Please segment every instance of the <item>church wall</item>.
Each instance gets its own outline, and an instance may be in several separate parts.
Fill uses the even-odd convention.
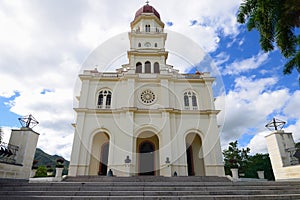
[[[133,132],[133,127],[128,125],[135,121],[135,129],[139,126],[144,126],[146,121],[152,124],[159,130],[165,129],[164,125],[168,123],[167,130],[169,130],[161,133],[169,135],[164,141],[171,141],[167,138],[177,137],[180,142],[184,139],[183,134],[192,127],[197,127],[204,132],[209,132],[209,117],[205,115],[199,115],[195,116],[193,113],[189,114],[168,114],[166,119],[166,113],[147,113],[143,114],[139,113],[121,112],[122,113],[113,113],[113,115],[107,114],[87,114],[84,122],[86,125],[83,131],[84,135],[86,135],[96,129],[102,127],[108,130],[111,130],[112,134],[118,134],[118,141],[122,141],[118,144],[114,144],[117,146],[124,146],[124,141],[127,141],[130,145],[125,145],[126,152],[111,153],[118,155],[113,157],[113,160],[109,160],[109,165],[122,165],[124,160],[129,152],[131,151],[134,145],[132,140],[128,134]],[[185,158],[185,147],[174,153],[168,150],[162,155],[161,166],[164,166],[165,158],[168,157],[180,158],[180,163],[186,163]],[[120,84],[120,90],[113,91],[113,97],[112,102],[116,102],[116,105],[121,105],[122,102],[125,107],[126,102],[117,96],[126,96],[129,92],[126,90],[127,84]],[[179,108],[183,102],[183,93],[187,87],[186,84],[181,84],[181,89],[177,89],[176,92],[181,94],[171,94],[169,97],[169,101],[177,102],[182,100],[182,103],[177,104]],[[90,103],[89,107],[93,108],[95,104],[97,94],[91,92],[90,97],[94,98]],[[137,107],[152,107],[150,106],[146,106],[137,100],[138,96],[136,94],[135,102],[138,104]],[[160,85],[154,84],[155,87],[150,88],[158,95]],[[102,88],[108,88],[113,86],[113,81],[108,84],[105,81]],[[85,158],[87,152],[81,150],[81,158]],[[141,87],[146,84],[135,82],[136,87]],[[168,82],[168,85],[175,85],[174,87],[178,88],[177,83]],[[161,146],[169,146],[162,141]],[[186,168],[185,164],[181,164],[180,168]],[[83,159],[81,162],[89,163],[90,162]],[[90,89],[90,91],[98,91],[98,89]],[[201,99],[199,97],[198,103],[200,106]],[[123,130],[128,130],[125,135]],[[93,84],[94,88],[99,84]],[[182,96],[182,98],[177,98],[178,96]],[[168,149],[172,148],[170,145]],[[113,123],[111,123],[113,119],[114,123]],[[159,102],[159,98],[157,103]]]
[[[191,146],[192,150],[193,163],[192,164],[195,175],[201,176],[205,175],[204,160],[204,158],[202,148],[202,142],[200,136],[196,133],[191,132],[191,133],[188,134],[185,139],[186,144]]]
[[[147,35],[140,35],[136,34],[138,35],[134,35],[134,37],[131,41],[132,48],[133,47],[139,49],[152,48],[159,49],[163,48],[164,43],[164,39],[152,37],[147,37]],[[139,42],[141,45],[141,47],[138,46]],[[150,46],[146,46],[148,45],[149,42],[150,44]],[[155,44],[157,44],[157,47],[155,47]]]
[[[150,61],[151,63],[151,71],[153,74],[154,70],[154,63],[157,62],[159,63],[160,69],[164,68],[165,64],[164,59],[161,58],[156,56],[157,57],[153,56],[145,56],[141,57],[133,56],[132,60],[130,64],[134,69],[139,61],[142,65],[142,73],[145,73],[145,62]],[[142,46],[145,42],[146,44],[146,41],[142,41]],[[150,75],[148,74],[141,74],[144,75]],[[150,43],[153,45],[154,45],[154,43]]]
[[[140,167],[139,169],[140,163],[139,164],[140,160],[139,161],[140,154],[139,149],[141,144],[146,141],[149,142],[150,142],[155,146],[154,157],[155,175],[159,176],[160,174],[160,154],[161,150],[160,149],[161,145],[161,141],[158,136],[159,136],[158,134],[154,133],[151,131],[144,131],[137,135],[137,136],[135,140],[136,148],[136,152],[135,150],[136,155],[135,156],[136,160],[135,165],[136,166],[135,169],[134,174],[137,175],[140,171]]]
[[[125,65],[112,75],[100,72],[87,73],[81,76],[82,85],[78,110],[76,108],[77,116],[76,127],[71,158],[70,175],[95,175],[99,167],[99,157],[100,145],[107,139],[94,136],[105,131],[109,136],[110,143],[109,147],[108,168],[113,170],[115,175],[120,176],[136,175],[138,171],[138,146],[142,139],[135,139],[142,134],[150,133],[156,136],[158,141],[151,140],[160,147],[156,153],[155,164],[158,171],[156,175],[171,176],[175,171],[182,176],[187,175],[186,136],[190,133],[197,133],[200,137],[195,143],[193,155],[195,156],[196,174],[215,175],[225,175],[222,163],[222,156],[219,139],[213,95],[211,85],[214,79],[208,76],[196,77],[185,79],[173,66],[165,64],[168,53],[164,49],[167,33],[156,32],[156,26],[162,31],[164,24],[152,13],[142,13],[131,24],[132,30],[129,34],[131,48],[128,52],[129,64]],[[109,89],[112,93],[111,106],[98,108],[98,96],[101,89]],[[184,106],[184,94],[187,90],[197,94],[197,109],[191,106],[188,111]],[[146,89],[151,89],[156,98],[152,103],[146,100],[141,100],[141,93]],[[151,62],[151,74],[144,73],[146,60]],[[134,74],[137,61],[142,63],[142,73]],[[160,74],[154,74],[154,62],[159,62]],[[150,25],[151,32],[144,33],[145,25]],[[197,156],[199,152],[203,153],[203,160]],[[131,163],[124,163],[127,157],[131,159]],[[145,46],[146,41],[150,43],[150,47]],[[190,94],[189,99],[191,105],[192,96]],[[156,42],[159,47],[153,47]],[[206,165],[201,168],[202,162]],[[137,47],[140,42],[142,47]],[[167,159],[171,163],[166,163]],[[200,146],[203,148],[201,152]]]
[[[89,175],[98,175],[100,159],[101,159],[102,149],[102,145],[108,142],[109,142],[109,137],[105,134],[107,133],[97,133],[93,138],[91,153],[90,157],[91,155],[89,166]]]
[[[209,93],[209,92],[204,83],[193,83],[185,82],[169,81],[169,85],[168,89],[170,93],[170,107],[174,107],[178,109],[184,109],[184,92],[188,91],[192,91],[196,92],[197,96],[197,98],[198,108],[201,110],[212,109],[212,102],[206,98]]]
[[[216,124],[216,120],[214,116],[210,117],[203,115],[196,116],[192,114],[185,114],[178,118],[177,124],[181,123],[181,124],[177,132],[178,136],[175,138],[179,140],[178,145],[179,148],[176,156],[174,157],[179,158],[179,163],[186,163],[185,148],[185,143],[181,141],[185,141],[185,135],[190,132],[194,132],[195,131],[201,133],[201,138],[202,142],[203,152],[205,167],[205,171],[206,175],[211,175],[216,174],[222,175],[224,171],[223,167],[221,149],[219,136]]]
[[[151,19],[145,19],[143,20],[139,20],[141,21],[137,22],[133,28],[134,31],[135,29],[135,31],[139,29],[140,32],[144,32],[146,31],[145,28],[146,25],[150,25],[150,31],[152,32],[156,32],[155,28],[158,27],[156,28],[160,28],[160,32],[162,27],[160,27],[162,26],[158,24],[155,20]]]
[[[181,83],[179,82],[167,81],[166,84],[162,88],[161,84],[153,82],[144,82],[134,81],[133,87],[138,88],[134,91],[130,90],[130,84],[125,81],[106,81],[101,83],[94,81],[91,85],[89,89],[88,97],[86,102],[86,106],[91,109],[97,108],[98,92],[102,89],[106,88],[112,90],[112,108],[131,107],[129,104],[129,99],[133,98],[135,108],[136,107],[149,107],[153,108],[158,107],[173,107],[177,109],[182,109],[184,104],[183,99],[183,95],[186,90],[191,90],[196,92],[197,96],[198,107],[202,110],[209,109],[213,109],[213,102],[204,96],[211,95],[209,89],[203,84],[200,85],[195,83],[190,84],[185,82]],[[157,101],[151,106],[145,105],[138,100],[141,91],[147,88],[152,89],[155,93],[157,97]],[[162,98],[165,98],[165,94],[169,97],[168,102],[169,106],[163,105],[161,101]],[[161,91],[168,91],[168,93],[164,93],[164,96],[161,95]]]

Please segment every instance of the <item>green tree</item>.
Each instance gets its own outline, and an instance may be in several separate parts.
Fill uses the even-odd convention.
[[[243,173],[247,165],[248,159],[248,154],[250,151],[250,149],[248,148],[240,150],[237,146],[239,142],[235,141],[229,143],[228,149],[224,150],[223,151],[224,160],[225,164],[225,174],[230,175],[231,173],[230,169],[233,168],[239,168],[239,171]]]
[[[239,174],[244,174],[245,179],[246,178],[258,178],[257,171],[264,171],[265,177],[266,179],[270,180],[274,180],[274,176],[272,168],[270,159],[268,154],[261,154],[249,155],[250,151],[250,148],[245,148],[239,149],[238,147],[238,143],[239,142],[235,141],[229,143],[228,149],[223,150],[225,174],[227,175],[231,175],[231,173],[230,169],[233,168],[238,168],[239,170]]]
[[[298,149],[296,150],[300,150],[300,142],[299,142],[295,144],[295,147]]]
[[[290,74],[294,68],[300,73],[300,34],[296,29],[300,27],[300,0],[243,0],[243,3],[241,3],[238,13],[237,20],[241,23],[246,23],[249,31],[255,29],[259,32],[260,36],[260,45],[265,52],[273,51],[275,42],[284,57],[288,59],[284,67],[283,72],[285,74]]]
[[[271,162],[269,156],[269,154],[261,154],[257,153],[256,155],[250,156],[249,157],[247,165],[245,172],[245,177],[248,178],[258,178],[257,171],[264,171],[265,178],[269,180],[274,180],[274,174],[272,168]]]
[[[44,165],[38,167],[36,172],[35,177],[47,177],[47,170],[46,166],[42,166]]]

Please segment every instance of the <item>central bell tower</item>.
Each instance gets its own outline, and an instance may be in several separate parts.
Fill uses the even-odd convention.
[[[128,51],[129,67],[130,69],[134,69],[136,73],[160,73],[167,70],[166,62],[167,56],[168,58],[168,53],[165,49],[165,42],[168,34],[164,33],[164,28],[165,24],[161,21],[159,13],[151,6],[147,3],[136,12],[134,20],[131,23],[131,32],[129,32],[130,46],[130,50]]]

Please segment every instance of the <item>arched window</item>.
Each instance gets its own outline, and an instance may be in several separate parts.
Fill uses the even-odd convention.
[[[141,43],[138,43],[138,47],[141,47]]]
[[[189,109],[189,98],[186,93],[184,96],[184,103],[185,109]]]
[[[154,46],[157,47],[157,43],[156,42]]]
[[[197,110],[198,108],[197,101],[197,97],[195,92],[191,91],[188,91],[184,93],[184,108],[190,110]]]
[[[111,103],[112,93],[110,90],[104,89],[99,92],[98,99],[97,107],[101,109],[107,109],[111,107]]]
[[[100,93],[98,97],[98,108],[99,106],[99,105],[103,105],[103,101],[104,97],[102,93]]]
[[[150,32],[150,25],[145,25],[145,30],[146,32]]]
[[[146,61],[145,64],[145,73],[151,73],[151,63],[148,61]]]
[[[106,108],[110,108],[111,102],[111,93],[107,95],[106,98]]]
[[[193,110],[197,110],[198,109],[197,104],[197,99],[195,94],[193,92],[192,98],[192,102]]]
[[[154,64],[154,73],[160,73],[159,64],[160,63],[156,62]]]
[[[136,65],[136,73],[142,73],[142,63],[138,62]]]

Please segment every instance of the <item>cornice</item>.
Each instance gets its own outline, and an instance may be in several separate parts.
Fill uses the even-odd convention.
[[[210,115],[216,115],[221,111],[219,110],[209,110],[211,109],[203,110],[182,110],[174,108],[165,108],[149,109],[145,108],[129,107],[121,107],[123,108],[113,109],[100,109],[80,108],[74,108],[74,110],[78,113],[86,113],[103,114],[122,113],[126,112],[143,113],[164,113],[166,112],[174,114],[191,114]]]

